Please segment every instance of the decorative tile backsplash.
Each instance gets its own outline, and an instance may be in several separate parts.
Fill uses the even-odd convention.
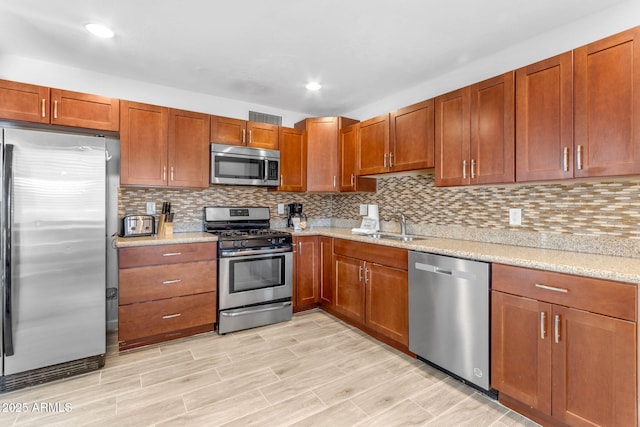
[[[310,194],[270,192],[266,188],[237,186],[214,186],[203,190],[147,188],[120,188],[119,215],[145,213],[146,201],[153,201],[159,207],[163,201],[170,201],[176,215],[174,229],[178,231],[196,231],[202,229],[203,207],[210,205],[257,205],[270,207],[273,227],[284,227],[284,217],[277,214],[277,203],[302,203],[312,225],[332,225],[352,227],[360,223],[359,204],[378,204],[381,218],[392,220],[383,224],[383,229],[396,232],[398,227],[394,214],[403,213],[409,225],[409,232],[455,238],[629,256],[640,257],[640,178],[564,181],[549,183],[454,187],[434,187],[434,174],[422,174],[413,176],[378,177],[378,191],[374,193],[340,194]],[[522,208],[522,226],[509,226],[509,208]]]
[[[172,212],[175,212],[174,225],[174,231],[201,231],[204,217],[203,208],[207,206],[266,206],[270,208],[272,221],[276,221],[286,218],[277,214],[277,203],[303,203],[305,213],[311,218],[331,218],[332,200],[331,195],[318,194],[281,193],[271,192],[262,187],[238,186],[225,186],[219,185],[200,190],[192,189],[133,188],[129,187],[120,187],[118,212],[119,216],[146,213],[146,202],[155,202],[159,211],[163,201],[168,201],[172,203]]]
[[[336,218],[357,219],[359,203],[378,203],[381,217],[388,217],[400,211],[414,224],[496,229],[507,229],[523,231],[555,233],[570,235],[608,236],[640,240],[640,180],[567,181],[562,183],[451,187],[435,187],[433,174],[415,176],[378,179],[378,193],[372,194],[339,195],[334,200],[332,214]],[[509,225],[509,208],[522,208],[522,226],[514,227]]]

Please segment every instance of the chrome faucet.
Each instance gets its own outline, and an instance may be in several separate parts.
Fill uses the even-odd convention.
[[[400,220],[400,231],[403,236],[406,235],[406,220],[405,216],[401,213],[400,213],[396,215],[393,215],[390,217],[391,219],[396,218]]]

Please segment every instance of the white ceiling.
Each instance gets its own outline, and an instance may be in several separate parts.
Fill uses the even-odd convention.
[[[615,0],[251,0],[0,0],[0,53],[22,56],[166,86],[320,116],[337,114],[352,110],[446,73],[465,64],[522,42],[550,30],[622,2]],[[87,22],[105,23],[115,31],[116,36],[109,40],[97,39],[83,29]],[[324,86],[319,93],[308,93],[303,86],[310,80],[317,80]]]

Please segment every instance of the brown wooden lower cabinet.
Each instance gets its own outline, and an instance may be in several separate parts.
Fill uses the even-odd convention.
[[[339,239],[334,239],[334,309],[338,313],[406,348],[408,344],[408,295],[407,250]]]
[[[212,331],[216,320],[216,277],[215,242],[120,248],[119,253],[119,290],[118,331],[119,349],[123,350],[203,332]]]
[[[333,266],[333,238],[320,235],[319,240],[320,250],[319,248],[320,262],[320,301],[323,306],[333,307],[334,303],[334,297],[333,276],[332,272]]]
[[[293,239],[294,251],[294,281],[293,290],[294,310],[298,311],[310,308],[316,307],[320,300],[320,272],[319,263],[320,261],[318,241],[318,236],[295,236]]]
[[[492,270],[492,387],[500,391],[499,398],[502,403],[546,425],[637,426],[637,394],[636,285],[620,283],[494,264]]]

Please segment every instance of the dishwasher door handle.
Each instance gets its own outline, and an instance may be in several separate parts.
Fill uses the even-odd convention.
[[[453,275],[453,271],[449,270],[443,269],[434,265],[417,262],[415,264],[415,269],[439,274],[449,275],[449,276]]]

